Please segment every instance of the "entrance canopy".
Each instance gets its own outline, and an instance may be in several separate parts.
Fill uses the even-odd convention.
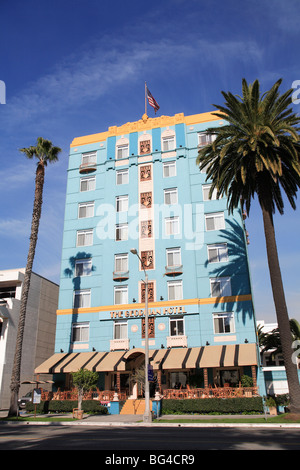
[[[203,368],[244,366],[257,364],[256,344],[252,343],[247,344],[229,345],[213,345],[194,348],[177,348],[153,350],[149,350],[149,358],[154,370],[175,370]],[[144,353],[143,349],[133,349],[129,351],[93,352],[67,353],[56,353],[35,369],[35,374],[43,374],[66,373],[74,372],[85,368],[97,372],[112,372],[116,371],[121,372],[126,370],[126,362],[131,360],[135,352]]]

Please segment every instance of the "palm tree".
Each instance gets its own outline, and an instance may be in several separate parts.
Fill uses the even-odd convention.
[[[61,151],[61,149],[52,145],[50,141],[39,137],[37,140],[37,145],[25,148],[19,150],[24,153],[27,158],[31,159],[35,157],[38,159],[36,172],[35,185],[35,192],[32,219],[30,241],[26,267],[22,289],[21,302],[15,353],[11,381],[11,398],[10,403],[9,416],[16,416],[18,411],[18,394],[20,386],[21,361],[23,337],[25,324],[26,310],[32,269],[38,235],[39,225],[41,215],[45,168],[48,162],[54,162],[58,160],[58,155]]]
[[[300,389],[297,370],[291,359],[292,347],[292,339],[279,262],[273,220],[276,207],[280,214],[284,213],[283,191],[292,207],[296,208],[295,202],[297,191],[300,185],[300,166],[299,157],[300,151],[298,126],[300,119],[293,112],[290,106],[292,102],[291,97],[293,90],[289,90],[280,95],[278,90],[282,80],[278,80],[269,91],[261,95],[259,81],[255,80],[251,85],[243,78],[242,85],[242,97],[224,92],[222,94],[226,101],[224,106],[214,106],[219,110],[213,114],[227,122],[223,127],[207,129],[207,133],[215,135],[215,140],[199,151],[197,160],[200,170],[207,166],[207,179],[212,178],[210,196],[215,188],[219,196],[226,195],[228,199],[228,210],[230,214],[241,204],[249,214],[252,199],[257,195],[262,212],[270,277],[288,382],[291,401],[291,411],[300,413]]]

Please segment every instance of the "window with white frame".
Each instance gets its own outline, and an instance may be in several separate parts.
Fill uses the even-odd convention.
[[[123,273],[128,271],[128,253],[123,253],[125,254],[116,254],[115,257],[115,272],[118,273]]]
[[[114,338],[115,340],[120,339],[127,339],[128,337],[128,328],[127,321],[121,320],[119,321],[115,321],[114,324]]]
[[[184,335],[184,321],[183,317],[177,317],[175,318],[170,318],[170,336],[180,336]]]
[[[222,243],[218,244],[212,244],[207,246],[208,254],[208,263],[224,262],[228,261],[228,252],[227,243]]]
[[[126,223],[122,223],[124,224],[118,224],[116,225],[115,236],[116,241],[121,241],[128,240],[128,224]]]
[[[127,304],[128,302],[128,286],[115,286],[114,289],[114,304]]]
[[[171,151],[175,149],[175,135],[169,135],[167,136],[163,136],[162,139],[162,151]]]
[[[214,313],[213,316],[214,332],[215,334],[224,333],[233,333],[235,332],[235,328],[234,315],[232,312],[223,312],[221,313]]]
[[[211,135],[204,132],[200,132],[202,133],[198,133],[198,148],[204,147],[204,146],[209,144],[213,142],[216,138],[216,135]]]
[[[211,184],[207,184],[202,186],[203,196],[203,200],[205,201],[216,200],[217,198],[217,190],[216,187],[213,191],[211,198],[209,198],[210,188],[211,190]]]
[[[88,308],[90,307],[91,295],[91,290],[89,289],[85,289],[87,290],[76,290],[74,293],[74,308]]]
[[[213,213],[205,214],[205,217],[206,231],[210,231],[217,230],[225,229],[225,224],[224,213],[222,212],[216,212],[218,213]]]
[[[90,201],[92,202],[88,202],[80,203],[78,206],[78,218],[84,218],[93,217],[94,215],[94,201]]]
[[[128,195],[123,195],[125,196],[117,196],[116,199],[116,212],[124,212],[128,211]]]
[[[170,248],[166,249],[167,267],[170,267],[181,266],[181,248],[179,247],[177,248]]]
[[[210,278],[210,285],[211,295],[212,297],[216,297],[231,296],[231,281],[230,277],[219,277],[217,278]]]
[[[163,177],[171,177],[176,176],[176,161],[170,161],[168,162],[164,162],[163,165]]]
[[[175,235],[180,233],[179,218],[178,216],[173,216],[175,217],[171,217],[165,218],[165,231],[167,236],[171,235]]]
[[[77,246],[91,246],[93,243],[93,229],[88,229],[86,230],[81,230],[77,231]]]
[[[92,259],[90,258],[88,259],[79,259],[75,261],[75,277],[87,276],[91,275],[92,271]]]
[[[168,300],[179,300],[183,299],[183,295],[182,282],[181,280],[176,280],[178,281],[169,281],[168,284]]]
[[[116,173],[116,185],[128,184],[129,182],[129,171],[128,169],[125,169],[121,170],[117,170]]]
[[[78,323],[73,323],[72,326],[72,342],[85,342],[89,341],[89,323],[87,322],[82,322]]]
[[[164,203],[168,205],[177,204],[178,200],[178,193],[177,188],[171,188],[169,189],[165,189],[164,192]]]
[[[95,190],[96,184],[96,177],[94,176],[90,176],[92,177],[84,177],[80,178],[80,192],[92,191]]]
[[[123,143],[125,144],[117,144],[116,151],[116,158],[117,160],[120,159],[128,158],[129,154],[129,144],[127,143]]]
[[[88,165],[96,163],[96,152],[90,152],[82,154],[82,165]]]

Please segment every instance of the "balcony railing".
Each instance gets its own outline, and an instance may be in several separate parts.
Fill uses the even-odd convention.
[[[129,339],[127,338],[125,339],[118,339],[110,340],[110,349],[111,351],[118,350],[129,350]]]
[[[118,272],[114,271],[113,274],[113,280],[118,282],[126,280],[129,278],[129,271],[122,272]]]
[[[165,275],[167,276],[171,276],[176,277],[174,276],[181,275],[183,272],[183,266],[181,265],[177,265],[175,266],[165,266]]]
[[[96,163],[94,162],[85,162],[87,163],[82,163],[79,167],[79,173],[84,174],[90,173],[91,172],[96,171]]]
[[[167,348],[178,347],[187,347],[187,336],[183,335],[179,335],[175,336],[168,336],[167,339]]]

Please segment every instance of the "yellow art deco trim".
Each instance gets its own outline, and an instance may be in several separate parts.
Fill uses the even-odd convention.
[[[191,299],[186,299],[174,301],[167,301],[153,302],[149,303],[149,309],[155,308],[173,306],[201,305],[210,304],[244,301],[248,301],[252,299],[251,293],[247,295],[243,295],[220,297],[216,297],[197,299],[199,298]],[[105,311],[134,310],[143,309],[146,305],[143,303],[131,303],[133,304],[111,305],[89,308],[69,309],[65,309],[57,310],[57,315],[83,314],[86,313],[97,313]]]
[[[188,125],[192,125],[198,123],[213,121],[221,119],[210,112],[186,116],[182,113],[176,114],[173,116],[162,116],[154,118],[150,118],[145,114],[142,119],[134,122],[129,122],[121,126],[110,126],[107,131],[95,134],[74,138],[70,146],[71,148],[94,143],[103,142],[109,137],[113,136],[117,136],[134,132],[142,131],[160,127],[164,127],[182,123]]]

